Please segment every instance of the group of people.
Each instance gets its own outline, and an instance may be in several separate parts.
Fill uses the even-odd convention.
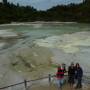
[[[75,63],[77,64],[75,66],[74,63],[70,63],[72,64],[68,67],[68,70],[66,70],[65,64],[63,64],[58,66],[56,75],[57,79],[57,84],[60,90],[61,88],[62,90],[62,86],[64,83],[64,73],[68,73],[68,83],[69,83],[71,88],[73,88],[74,87],[75,89],[82,88],[82,83],[83,71],[79,63]],[[75,87],[73,86],[75,85]]]

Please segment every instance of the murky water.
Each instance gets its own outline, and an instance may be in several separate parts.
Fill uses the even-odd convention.
[[[74,62],[79,62],[85,71],[86,72],[90,72],[89,68],[90,68],[90,26],[89,24],[64,24],[60,23],[62,24],[34,24],[28,25],[30,24],[24,25],[8,25],[0,26],[0,49],[0,81],[4,80],[2,81],[4,82],[0,85],[3,85],[3,83],[7,85],[10,83],[14,83],[22,81],[22,78],[36,78],[37,76],[40,77],[49,73],[55,73],[55,69],[53,68],[52,64],[66,63],[68,67],[68,65],[73,61]],[[5,79],[3,75],[3,74],[6,74]],[[6,83],[5,80],[10,81]],[[15,77],[12,76],[14,76],[13,74],[15,73]],[[11,76],[13,79],[14,80],[11,80]],[[11,74],[12,70],[14,72]]]

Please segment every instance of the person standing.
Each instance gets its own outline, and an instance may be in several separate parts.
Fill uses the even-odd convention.
[[[61,68],[63,67],[59,65],[57,69],[56,78],[57,76],[57,81],[58,89],[61,90],[62,90],[62,86],[64,82],[64,68]]]
[[[69,83],[71,88],[73,88],[73,86],[75,82],[74,79],[75,81],[75,68],[74,63],[71,63],[71,64],[68,69],[68,81]]]
[[[75,89],[82,88],[82,83],[83,71],[79,64],[80,63],[76,63],[75,71],[75,75],[77,82],[76,87],[77,88]]]
[[[64,69],[64,73],[68,72],[66,70],[66,64],[64,63],[62,63],[62,68]]]

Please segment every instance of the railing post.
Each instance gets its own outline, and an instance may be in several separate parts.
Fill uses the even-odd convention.
[[[49,80],[49,84],[51,84],[51,74],[49,74],[49,79],[48,77]]]
[[[27,90],[27,82],[28,81],[24,80],[25,90]]]

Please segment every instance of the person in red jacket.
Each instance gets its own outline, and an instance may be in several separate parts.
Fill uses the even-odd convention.
[[[59,65],[57,69],[56,77],[57,79],[57,83],[59,90],[63,89],[62,88],[62,86],[64,82],[64,68],[63,68]]]

